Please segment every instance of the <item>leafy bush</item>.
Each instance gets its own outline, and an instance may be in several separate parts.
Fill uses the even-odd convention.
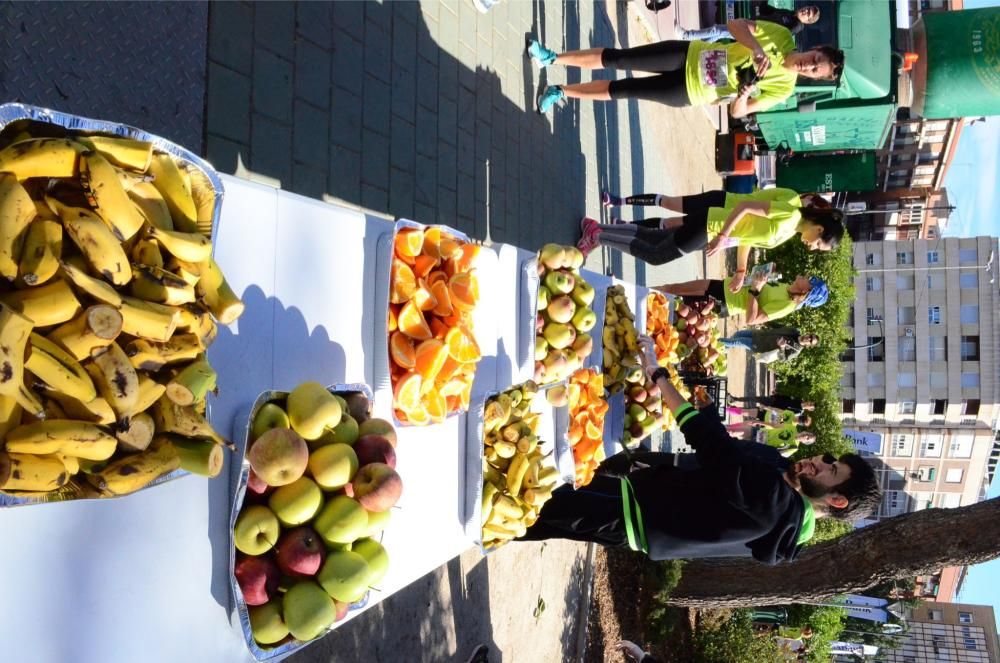
[[[845,520],[826,517],[821,517],[816,519],[814,536],[804,545],[815,545],[830,540],[838,538],[854,530],[853,524]]]
[[[674,630],[679,612],[676,607],[668,605],[670,594],[680,581],[684,564],[683,560],[667,560],[658,562],[651,562],[647,564],[645,574],[645,587],[648,591],[650,596],[646,616],[646,639],[657,642],[669,639],[670,632]]]
[[[831,656],[830,651],[830,643],[838,639],[844,627],[847,614],[844,608],[797,604],[788,606],[789,618],[788,622],[790,626],[811,626],[814,635],[808,640],[808,648],[807,661],[828,662]]]
[[[694,652],[694,663],[757,663],[780,660],[778,646],[772,638],[755,632],[752,625],[752,611],[748,609],[727,611],[700,611],[698,626],[693,638]]]

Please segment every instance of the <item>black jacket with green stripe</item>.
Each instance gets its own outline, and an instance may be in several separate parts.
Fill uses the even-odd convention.
[[[650,558],[654,560],[717,557],[750,556],[763,563],[774,564],[794,558],[805,509],[803,498],[783,479],[782,472],[789,464],[775,449],[732,438],[717,417],[699,413],[688,416],[680,411],[681,431],[696,454],[698,469],[683,469],[670,462],[658,463],[654,457],[669,454],[645,454],[641,460],[651,466],[628,472],[642,515]]]

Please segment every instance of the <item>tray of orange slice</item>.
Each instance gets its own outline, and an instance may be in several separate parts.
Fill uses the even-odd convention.
[[[659,365],[664,367],[680,363],[677,351],[679,343],[679,333],[672,322],[673,302],[665,295],[656,291],[649,291],[646,300],[646,310],[645,333],[653,339],[657,358]]]
[[[603,375],[600,371],[590,368],[584,368],[571,375],[568,381],[568,409],[569,423],[566,439],[571,448],[574,465],[574,484],[577,489],[590,483],[598,466],[605,459],[604,434],[609,405],[605,397]]]
[[[474,331],[474,314],[479,298],[479,282],[476,265],[481,248],[461,232],[444,226],[419,224],[408,220],[398,220],[393,232],[379,239],[379,275],[388,274],[377,302],[388,302],[384,309],[377,304],[376,315],[384,314],[383,327],[376,317],[376,328],[385,330],[385,342],[376,342],[376,388],[388,387],[393,393],[393,414],[398,424],[419,426],[443,422],[448,417],[468,410],[477,366],[483,356]]]

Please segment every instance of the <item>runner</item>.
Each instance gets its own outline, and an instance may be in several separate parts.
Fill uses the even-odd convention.
[[[786,28],[794,35],[799,34],[806,25],[816,24],[821,15],[820,8],[814,5],[804,6],[794,10],[776,8],[765,2],[753,2],[753,21],[759,20],[779,24]],[[722,39],[733,39],[727,25],[715,25],[704,28],[689,30],[682,29],[678,30],[678,38],[689,41],[694,40],[710,42],[716,42]]]

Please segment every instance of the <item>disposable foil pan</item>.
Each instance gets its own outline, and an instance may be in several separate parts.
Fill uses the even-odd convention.
[[[235,576],[236,551],[233,535],[233,530],[245,497],[250,467],[245,453],[249,445],[253,419],[266,403],[286,400],[289,392],[279,391],[264,391],[256,398],[251,407],[238,413],[234,422],[234,431],[240,432],[236,439],[237,451],[230,468],[230,498],[231,506],[229,524],[229,579],[233,601],[248,650],[258,662],[284,656],[299,650],[321,638],[306,642],[292,640],[271,648],[263,648],[253,639],[249,618],[249,611]],[[332,393],[343,395],[360,392],[367,397],[371,413],[373,401],[372,391],[365,383],[337,384],[326,387]],[[367,605],[369,594],[367,593],[361,600],[351,605],[349,611],[359,610]],[[345,620],[332,624],[331,631]]]

